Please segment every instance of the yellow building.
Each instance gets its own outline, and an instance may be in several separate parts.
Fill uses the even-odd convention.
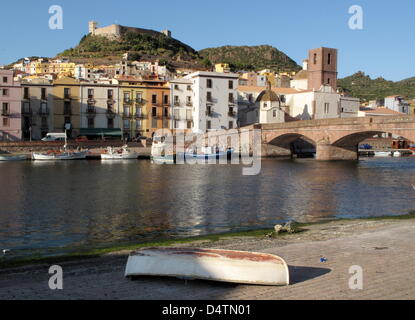
[[[276,77],[274,73],[266,71],[262,71],[261,73],[260,71],[260,75],[262,75],[266,76],[267,80],[267,82],[270,82],[272,87],[276,87]]]
[[[54,132],[64,132],[66,123],[71,127],[68,131],[70,137],[74,138],[78,136],[80,131],[80,117],[81,113],[80,110],[81,106],[80,97],[80,84],[78,80],[70,77],[64,77],[54,81],[53,86],[53,99],[54,103],[53,112],[53,126]]]
[[[122,119],[124,138],[132,138],[140,136],[145,136],[151,138],[157,129],[166,128],[170,128],[170,89],[166,82],[154,80],[140,80],[130,77],[122,77],[118,79],[120,90],[120,96],[121,105],[120,110]]]
[[[221,64],[216,64],[215,67],[215,72],[222,73],[230,73],[230,68],[229,64],[223,63],[219,63]]]

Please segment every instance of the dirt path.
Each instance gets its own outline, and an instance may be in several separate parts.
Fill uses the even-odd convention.
[[[264,252],[276,254],[284,258],[290,266],[291,285],[287,287],[269,287],[240,285],[200,281],[186,281],[164,278],[141,278],[133,281],[125,279],[123,275],[126,259],[125,253],[120,253],[93,260],[62,264],[64,275],[64,289],[60,291],[51,291],[48,286],[48,266],[41,266],[0,271],[0,299],[262,299],[415,299],[415,265],[415,220],[385,220],[381,221],[342,221],[310,226],[308,232],[286,236],[277,239],[235,238],[211,242],[198,242],[191,246],[235,249]],[[357,264],[363,268],[363,290],[351,290],[348,285],[350,277],[349,267]],[[327,258],[327,262],[320,262],[321,257]]]

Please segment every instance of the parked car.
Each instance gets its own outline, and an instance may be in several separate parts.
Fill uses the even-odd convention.
[[[66,134],[64,133],[47,133],[45,137],[42,139],[41,140],[45,142],[58,141],[63,141],[65,140]]]

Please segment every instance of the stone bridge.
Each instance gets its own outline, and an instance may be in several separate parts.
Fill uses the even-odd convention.
[[[314,120],[290,122],[278,124],[269,124],[255,125],[254,128],[262,130],[262,148],[263,156],[269,156],[273,154],[292,154],[292,143],[298,139],[301,138],[313,144],[316,148],[316,160],[354,160],[358,159],[358,146],[362,141],[381,133],[390,133],[405,138],[411,142],[415,142],[415,116],[394,116],[392,117],[372,117],[333,119]]]

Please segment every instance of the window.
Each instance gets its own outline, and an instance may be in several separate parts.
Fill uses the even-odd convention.
[[[142,92],[137,92],[136,94],[136,98],[137,102],[141,103],[142,101]]]
[[[211,92],[207,92],[207,100],[208,102],[212,102],[212,93]]]
[[[128,120],[124,120],[124,129],[129,129],[130,127],[130,121]]]
[[[179,90],[179,85],[177,84],[175,84],[174,87],[175,90]]]
[[[157,128],[157,119],[154,119],[153,117],[152,122],[152,126],[153,130],[155,128]]]
[[[88,99],[93,99],[94,97],[94,90],[92,89],[88,89]]]
[[[23,113],[27,114],[30,113],[30,103],[28,102],[24,102],[23,105]]]
[[[191,129],[192,127],[192,121],[187,121],[187,129]]]
[[[331,82],[331,80],[332,79],[328,78],[327,82],[330,86]]]
[[[314,53],[313,60],[314,64],[317,64],[317,55],[318,54]]]
[[[8,96],[9,94],[9,90],[7,89],[2,89],[2,96]]]
[[[329,108],[330,104],[329,103],[325,103],[324,106],[324,113],[327,114],[329,113]]]
[[[107,119],[107,126],[109,129],[113,129],[114,127],[114,119]]]
[[[212,88],[212,80],[211,79],[207,79],[207,88]]]
[[[168,100],[169,96],[168,95],[164,95],[164,103],[166,106],[169,102],[169,98]]]
[[[206,124],[207,129],[211,129],[211,122],[209,119]]]
[[[124,107],[124,116],[129,117],[130,115],[130,108],[125,106]]]
[[[154,107],[152,109],[152,115],[153,117],[157,116],[157,109],[158,108]]]
[[[332,56],[330,52],[328,55],[328,65],[332,64],[331,63]]]
[[[158,95],[154,94],[152,96],[152,103],[155,104],[157,103],[157,96]]]
[[[42,100],[46,100],[46,88],[41,88],[41,98]]]
[[[187,96],[186,99],[186,104],[187,106],[191,106],[192,105],[192,101],[191,96]]]
[[[277,116],[277,110],[274,109],[273,112],[273,117],[276,118]]]
[[[286,101],[286,99],[285,95],[281,95],[280,97],[280,101],[283,103],[287,102]]]
[[[142,129],[142,121],[143,120],[139,119],[137,120],[136,121],[136,130],[138,130]]]
[[[125,102],[129,102],[130,100],[130,93],[128,92],[124,92],[124,100]]]
[[[233,121],[230,121],[229,124],[229,129],[233,129]]]
[[[24,99],[29,99],[29,88],[25,87],[24,90]]]
[[[168,117],[168,108],[164,108],[164,116],[167,117]]]
[[[10,125],[9,118],[3,118],[3,127],[9,127]]]
[[[70,102],[64,102],[64,114],[66,115],[70,115],[71,113],[71,106]]]
[[[2,115],[8,115],[9,113],[9,104],[7,103],[3,103],[2,106]]]
[[[230,103],[234,103],[234,97],[233,93],[229,93],[229,97],[228,98]]]
[[[178,106],[180,104],[179,97],[180,96],[174,96],[174,105]]]
[[[234,87],[233,81],[231,80],[229,80],[229,89],[233,89]]]
[[[47,103],[41,103],[40,113],[42,114],[46,114],[48,110],[47,109]]]
[[[107,92],[107,98],[109,99],[113,99],[113,90],[111,89],[110,88]]]
[[[190,91],[192,90],[191,85],[187,85],[187,90]]]
[[[65,99],[70,98],[70,88],[64,88],[64,97]]]
[[[3,77],[3,83],[7,83],[8,81],[8,77]]]
[[[88,118],[88,128],[92,129],[93,127],[94,129],[94,118]]]
[[[251,104],[253,101],[253,96],[254,95],[250,94],[248,96],[248,100]]]

